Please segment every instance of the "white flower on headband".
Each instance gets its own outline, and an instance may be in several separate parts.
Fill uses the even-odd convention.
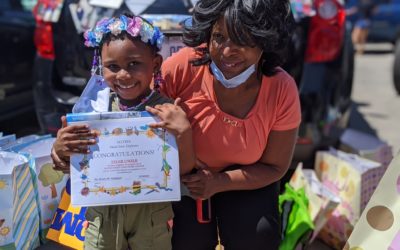
[[[110,23],[108,27],[111,33],[116,36],[120,34],[122,32],[121,25],[122,27],[122,23],[121,20],[117,19],[114,22]]]
[[[144,22],[141,26],[140,32],[141,40],[145,43],[151,41],[151,38],[153,34],[153,30],[154,30],[149,24]]]
[[[98,31],[95,31],[94,34],[96,42],[100,43],[102,39],[103,35],[104,34]]]

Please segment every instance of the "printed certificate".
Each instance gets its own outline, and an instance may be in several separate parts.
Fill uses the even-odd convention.
[[[71,205],[76,206],[91,206],[175,201],[180,199],[179,159],[177,145],[173,135],[162,129],[152,129],[147,125],[157,120],[147,112],[108,112],[106,113],[90,113],[68,114],[67,121],[69,125],[80,124],[88,124],[91,130],[96,130],[98,135],[97,144],[90,147],[90,153],[86,155],[76,154],[71,156]]]

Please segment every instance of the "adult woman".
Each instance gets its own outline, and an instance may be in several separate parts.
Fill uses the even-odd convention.
[[[288,0],[199,0],[194,8],[192,24],[185,27],[184,41],[189,47],[181,50],[165,61],[162,67],[165,81],[162,91],[169,97],[182,99],[182,107],[185,111],[192,126],[195,151],[201,165],[196,173],[183,177],[182,181],[195,199],[206,199],[211,197],[213,218],[210,224],[197,223],[195,201],[191,197],[183,196],[181,201],[174,205],[173,249],[213,249],[217,243],[217,226],[223,245],[228,249],[277,249],[280,241],[278,206],[278,180],[284,175],[291,161],[300,120],[300,107],[296,85],[291,77],[278,66],[282,64],[285,47],[288,40],[291,23],[291,17]]]

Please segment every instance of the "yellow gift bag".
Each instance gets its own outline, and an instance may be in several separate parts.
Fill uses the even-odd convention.
[[[67,182],[65,190],[63,192],[61,200],[57,209],[51,225],[47,235],[47,238],[69,247],[76,249],[83,249],[84,236],[85,230],[84,226],[85,220],[86,207],[74,207],[70,205],[70,178]]]
[[[329,151],[321,151],[317,152],[315,163],[315,168],[317,175],[323,184],[342,200],[333,212],[331,216],[320,232],[319,237],[328,244],[336,249],[342,249],[346,242],[359,218],[385,171],[386,167],[379,163],[365,159],[353,154],[350,154],[332,149]]]
[[[400,155],[399,153],[390,164],[385,174],[382,178],[374,193],[361,216],[352,233],[344,249],[352,249],[375,250],[379,249],[400,250]]]

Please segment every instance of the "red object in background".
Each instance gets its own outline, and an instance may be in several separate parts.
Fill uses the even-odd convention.
[[[55,56],[53,40],[52,23],[43,21],[41,15],[38,14],[38,12],[42,12],[38,9],[50,8],[54,5],[54,1],[48,0],[39,0],[33,10],[33,13],[35,17],[36,22],[36,26],[34,34],[34,42],[37,50],[37,54],[41,57],[47,59],[54,60]]]
[[[199,223],[207,223],[211,222],[211,203],[210,199],[203,200],[199,199],[196,200],[197,215],[197,219]]]
[[[36,23],[36,27],[34,35],[34,42],[37,49],[37,52],[39,56],[43,58],[48,59],[54,60],[55,57],[53,41],[52,23],[37,20]]]
[[[345,30],[345,11],[342,5],[336,0],[316,0],[314,4],[317,14],[311,18],[308,36],[308,45],[306,50],[305,61],[308,62],[324,62],[331,61],[337,58],[342,48]]]

